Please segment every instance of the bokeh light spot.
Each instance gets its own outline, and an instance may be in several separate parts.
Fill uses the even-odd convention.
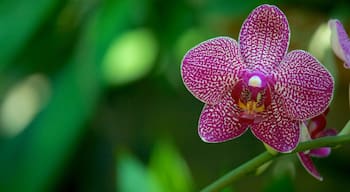
[[[102,70],[105,81],[109,84],[118,85],[125,84],[136,80],[143,77],[151,70],[157,56],[158,48],[156,40],[152,32],[146,29],[138,29],[136,30],[127,32],[118,37],[113,41],[104,58],[102,66]]]
[[[328,23],[324,23],[320,25],[312,37],[312,38],[309,45],[309,52],[310,52],[317,58],[321,60],[323,60],[324,59],[326,50],[330,48],[330,42],[331,32],[327,24]]]
[[[48,79],[44,76],[40,74],[35,74],[28,77],[24,80],[20,82],[10,89],[1,104],[0,111],[0,134],[7,137],[11,137],[15,136],[24,130],[33,119],[38,112],[45,106],[48,100],[50,93],[50,85]]]

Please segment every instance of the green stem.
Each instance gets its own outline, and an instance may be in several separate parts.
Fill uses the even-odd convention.
[[[202,192],[215,192],[219,191],[240,178],[254,171],[259,167],[265,163],[280,155],[283,155],[295,153],[312,149],[321,147],[325,147],[327,146],[332,147],[349,142],[350,142],[350,134],[345,135],[324,137],[313,140],[300,143],[296,149],[290,153],[283,154],[281,153],[274,155],[266,151],[257,156],[249,161],[245,163],[233,170],[229,172],[212,183],[202,190]]]

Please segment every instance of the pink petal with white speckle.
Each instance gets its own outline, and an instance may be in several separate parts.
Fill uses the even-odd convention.
[[[284,59],[275,74],[276,76],[276,81],[275,88],[276,92],[283,96],[285,101],[284,108],[288,111],[289,115],[292,119],[305,120],[315,116],[326,110],[329,105],[333,95],[334,83],[333,78],[326,68],[319,63],[315,58],[305,51],[300,50],[296,50],[289,53]]]
[[[312,160],[309,155],[303,152],[299,152],[298,154],[297,152],[298,158],[299,158],[301,163],[304,167],[312,176],[321,181],[323,180],[322,176],[319,173],[313,163]]]
[[[344,61],[344,67],[346,68],[350,68],[350,40],[342,24],[339,20],[333,19],[334,20],[330,20],[329,23],[328,23],[332,33],[331,34],[331,42],[334,53],[341,59]]]
[[[283,106],[283,99],[278,94],[273,94],[272,102],[263,115],[262,120],[258,123],[251,126],[252,133],[259,139],[263,142],[267,144],[274,149],[280,152],[286,153],[290,152],[295,149],[299,141],[300,137],[300,121],[290,119],[287,115],[286,111]]]
[[[200,136],[203,141],[213,143],[222,142],[233,139],[243,134],[248,128],[248,124],[239,121],[239,108],[234,103],[232,98],[228,93],[224,97],[221,102],[215,105],[208,105],[210,104],[205,105],[202,111],[199,121],[199,126],[198,131]]]
[[[269,5],[262,5],[253,10],[252,12],[245,21],[242,26],[239,37],[239,42],[242,56],[250,69],[256,69],[267,74],[274,70],[280,63],[288,50],[290,32],[287,18],[281,10],[275,6]]]
[[[209,104],[216,104],[222,99],[223,95],[231,89],[237,80],[237,73],[244,67],[240,55],[237,42],[235,40],[228,37],[220,37],[208,40],[200,44],[188,51],[183,60],[181,69],[183,81],[190,92],[197,98],[203,102]]]

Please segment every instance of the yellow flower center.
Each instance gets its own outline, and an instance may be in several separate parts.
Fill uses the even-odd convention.
[[[261,115],[266,109],[266,107],[270,105],[271,101],[271,97],[269,87],[264,76],[259,73],[255,74],[248,74],[247,73],[248,77],[243,77],[242,80],[237,83],[234,87],[231,94],[232,97],[241,111],[240,116],[241,118],[250,120],[255,119]]]
[[[258,113],[263,112],[265,108],[264,104],[260,105],[257,104],[260,102],[253,101],[249,101],[245,103],[243,103],[240,99],[238,105],[243,111],[245,111],[247,114],[252,115]]]

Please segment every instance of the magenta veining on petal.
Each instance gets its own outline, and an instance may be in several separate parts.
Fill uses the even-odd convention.
[[[331,148],[329,147],[322,147],[320,148],[312,149],[307,152],[299,152],[297,153],[298,157],[299,158],[301,163],[308,172],[314,177],[319,180],[323,179],[313,163],[311,157],[319,157],[317,158],[327,157],[331,152]],[[326,117],[325,117],[328,112],[329,108],[327,108],[327,110],[323,113],[313,118],[306,122],[305,123],[307,126],[307,132],[309,133],[310,137],[309,139],[314,139],[327,136],[333,136],[337,135],[337,131],[334,129],[326,129]]]
[[[348,69],[350,68],[350,40],[348,35],[345,30],[343,25],[339,20],[335,19],[331,19],[328,23],[331,30],[332,31],[331,38],[332,47],[334,52],[340,59],[344,61],[344,67]]]
[[[300,123],[322,113],[329,105],[333,95],[334,83],[333,78],[329,72],[320,64],[318,60],[305,51],[295,50],[287,53],[290,34],[287,18],[280,9],[272,5],[261,5],[252,11],[242,25],[239,35],[239,42],[229,37],[217,37],[201,43],[189,50],[183,58],[181,69],[182,78],[187,89],[197,98],[205,104],[199,119],[198,132],[203,141],[215,143],[233,139],[241,135],[250,127],[253,134],[260,140],[279,152],[290,152],[298,145],[300,133]]]

